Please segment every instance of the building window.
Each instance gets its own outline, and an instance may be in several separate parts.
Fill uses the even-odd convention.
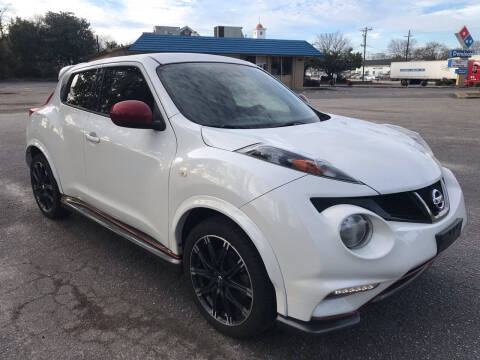
[[[292,71],[292,57],[281,57],[275,56],[270,59],[272,59],[271,68],[271,73],[274,75],[291,75]]]

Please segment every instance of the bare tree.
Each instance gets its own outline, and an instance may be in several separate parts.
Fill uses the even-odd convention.
[[[115,49],[123,46],[122,44],[118,44],[111,36],[107,35],[100,35],[98,36],[99,46],[99,50],[101,51]]]
[[[444,45],[437,42],[433,41],[429,42],[424,46],[415,48],[412,56],[417,60],[443,60],[448,59],[449,53],[449,49]]]
[[[348,50],[351,46],[350,40],[344,36],[345,35],[339,32],[333,33],[326,33],[318,35],[314,44],[315,48],[316,47],[324,54],[330,53],[331,54],[339,54],[343,53]]]
[[[6,16],[7,8],[5,7],[0,9],[0,39],[3,39],[5,36]]]
[[[408,46],[408,42],[407,40],[397,39],[392,39],[389,44],[388,46],[388,50],[392,58],[399,58],[397,59],[403,58],[403,59],[407,58],[411,58],[412,50],[416,44],[416,40],[414,39],[410,39],[410,43]],[[408,55],[407,52],[407,47],[408,49]]]

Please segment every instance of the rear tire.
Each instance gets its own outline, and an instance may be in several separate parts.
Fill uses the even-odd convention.
[[[189,288],[196,304],[202,314],[210,324],[225,335],[240,338],[255,336],[263,332],[271,326],[277,314],[274,289],[269,279],[261,258],[253,244],[246,234],[233,222],[221,216],[216,216],[207,219],[195,226],[186,237],[184,252],[184,270],[188,278]]]
[[[33,193],[38,206],[42,213],[42,214],[51,219],[56,219],[65,218],[69,213],[61,204],[61,195],[49,164],[45,157],[41,154],[37,154],[32,159],[30,167],[30,174]]]

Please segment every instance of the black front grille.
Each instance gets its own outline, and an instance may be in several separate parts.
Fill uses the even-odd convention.
[[[416,191],[417,193],[422,199],[428,207],[430,211],[434,216],[438,216],[442,209],[441,207],[437,206],[433,203],[433,196],[432,194],[434,190],[438,190],[441,194],[443,198],[444,203],[443,207],[447,206],[446,202],[447,200],[440,180],[438,182],[422,189]]]
[[[446,198],[440,181],[427,187],[414,191],[391,194],[363,197],[352,197],[346,198],[342,197],[328,198],[311,198],[311,202],[318,211],[321,212],[334,205],[345,204],[355,205],[369,210],[389,221],[417,222],[418,223],[432,223],[432,218],[431,213],[436,217],[439,213],[434,204],[431,196],[433,189],[438,189],[445,198]]]

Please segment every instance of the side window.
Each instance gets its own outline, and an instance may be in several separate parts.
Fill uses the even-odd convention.
[[[472,73],[477,73],[478,65],[476,64],[474,64],[472,68]]]
[[[149,106],[153,113],[154,105],[154,99],[146,81],[141,72],[138,68],[131,66],[125,66],[123,67],[110,67],[104,68],[104,79],[101,94],[99,111],[105,114],[109,114],[110,109],[115,103],[126,100],[137,100],[145,102]]]
[[[96,90],[95,83],[97,79],[97,69],[93,70],[90,70],[74,74],[71,79],[70,85],[66,96],[65,102],[71,105],[76,106],[90,110],[96,110],[96,106],[97,96]]]

